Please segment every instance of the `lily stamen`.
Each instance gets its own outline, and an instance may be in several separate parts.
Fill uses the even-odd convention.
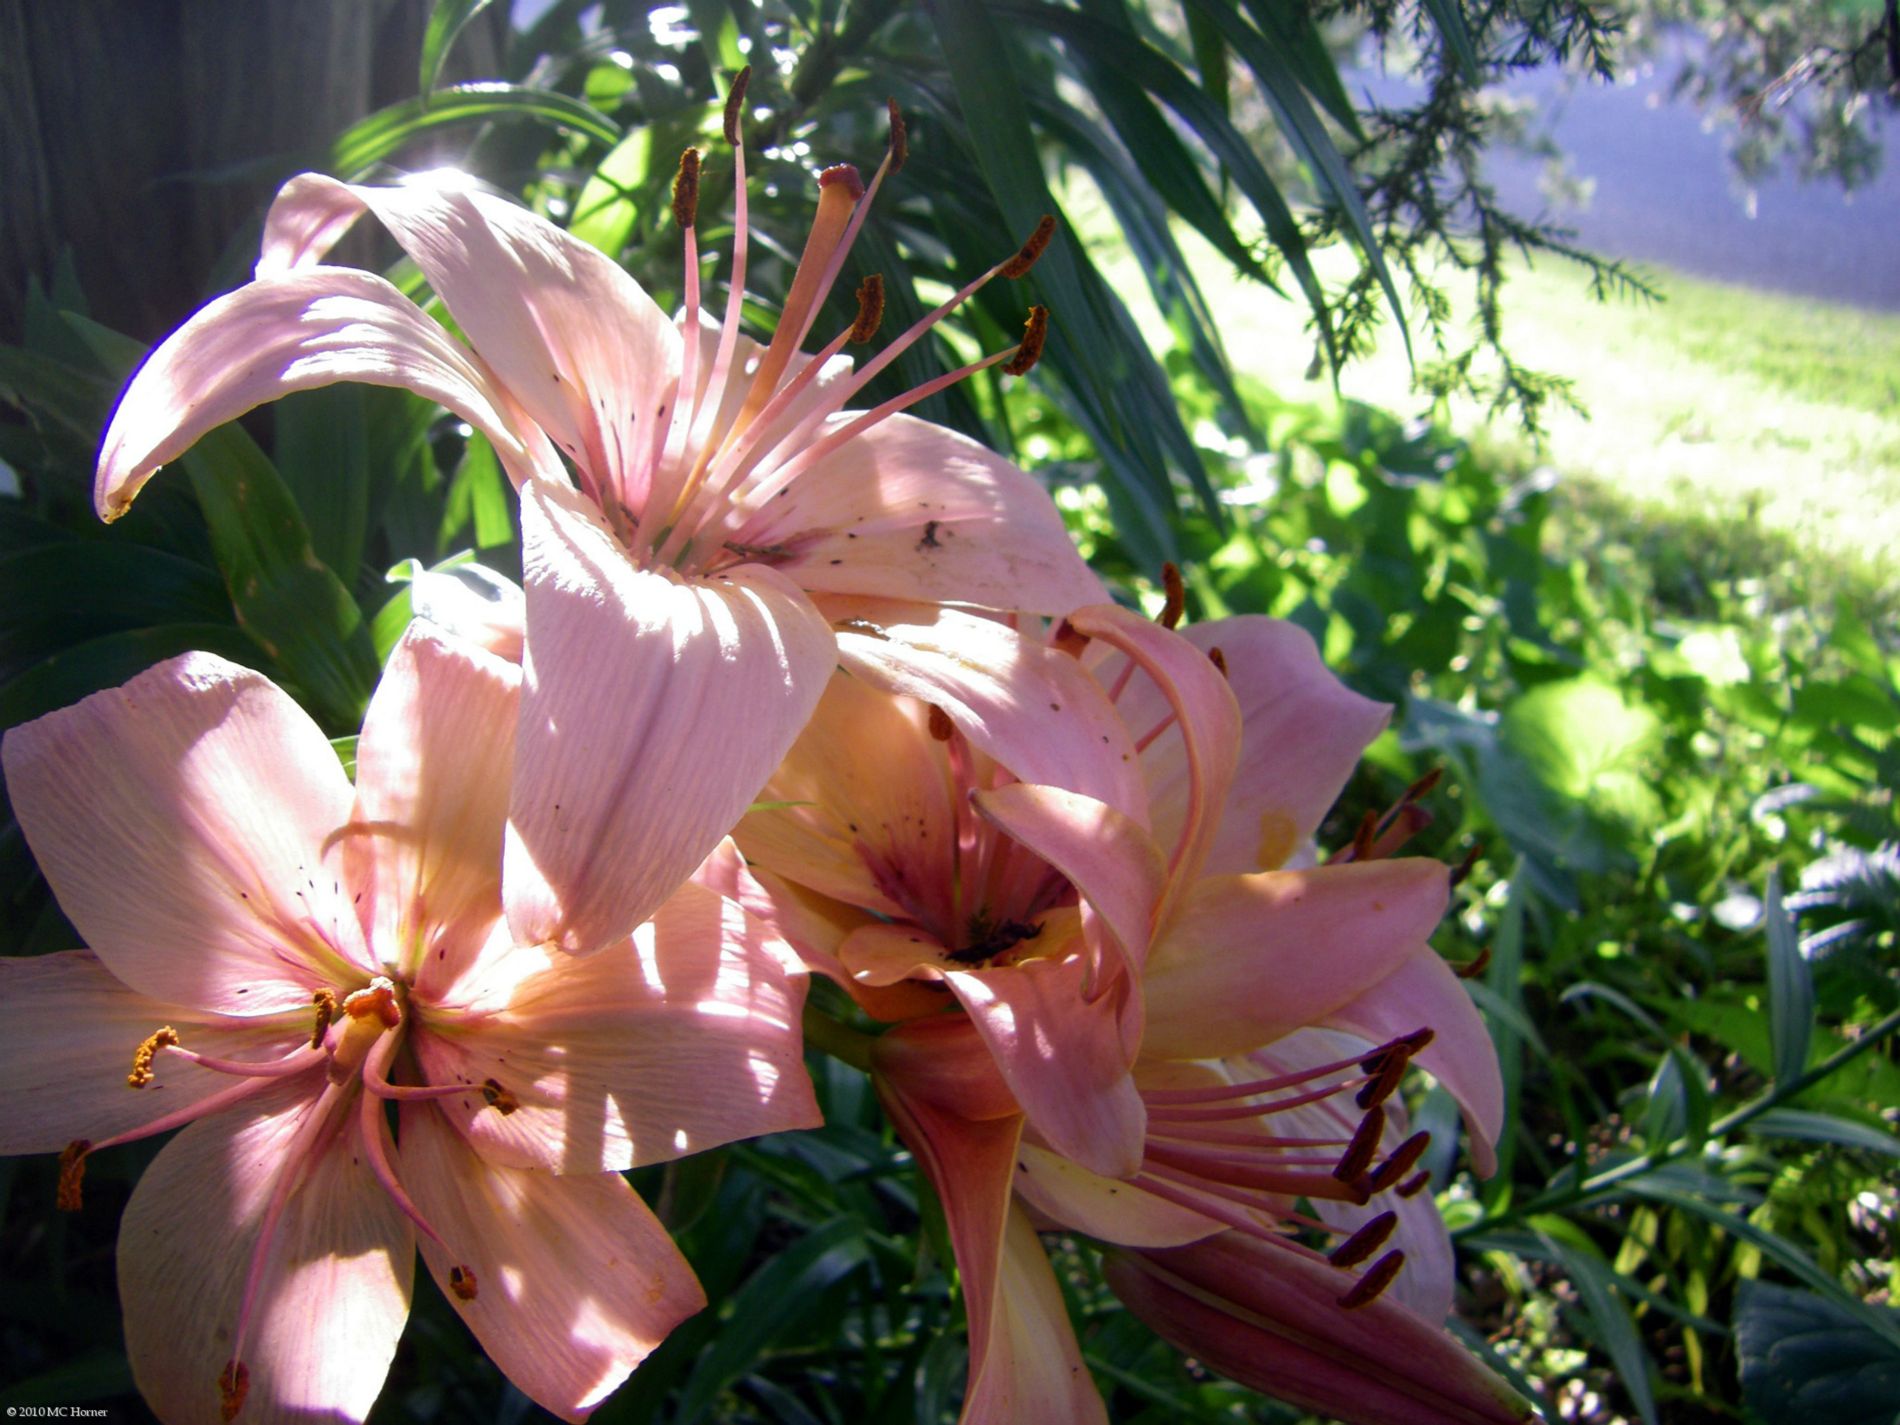
[[[218,1378],[217,1385],[220,1397],[220,1417],[227,1425],[237,1417],[246,1401],[250,1384],[248,1366],[234,1357],[229,1360]]]
[[[1369,1304],[1380,1296],[1396,1278],[1405,1261],[1405,1252],[1397,1250],[1388,1253],[1358,1279],[1350,1289],[1338,1299],[1337,1303],[1342,1309],[1353,1310]]]
[[[176,1032],[170,1025],[160,1028],[141,1042],[135,1051],[132,1068],[127,1077],[128,1086],[135,1089],[143,1088],[155,1078],[152,1066],[157,1054],[161,1049],[177,1046],[180,1041]]]
[[[1342,1243],[1327,1255],[1333,1265],[1342,1269],[1354,1267],[1371,1258],[1391,1236],[1398,1223],[1397,1212],[1387,1211],[1367,1221]]]
[[[75,1139],[61,1151],[58,1164],[59,1170],[55,1200],[57,1210],[67,1212],[79,1212],[83,1205],[83,1182],[87,1157],[93,1149],[92,1142],[84,1139]]]

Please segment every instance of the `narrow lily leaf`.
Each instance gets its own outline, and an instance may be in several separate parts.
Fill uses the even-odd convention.
[[[379,673],[375,652],[363,613],[335,573],[315,556],[306,525],[281,477],[261,450],[239,427],[226,425],[208,434],[181,459],[200,503],[240,626],[302,692],[321,717],[339,726],[357,727]]]
[[[1577,1226],[1564,1218],[1545,1215],[1531,1219],[1530,1225],[1536,1230],[1577,1290],[1598,1339],[1616,1367],[1619,1378],[1645,1425],[1660,1425],[1653,1383],[1654,1365],[1642,1343],[1625,1300],[1618,1298],[1626,1280],[1612,1268],[1600,1250]]]
[[[1800,951],[1794,923],[1783,902],[1779,868],[1770,871],[1764,909],[1768,962],[1768,1004],[1775,1084],[1783,1085],[1798,1077],[1806,1068],[1815,1017],[1814,994],[1809,966]]]
[[[435,0],[424,35],[419,72],[419,93],[426,97],[435,89],[444,60],[464,27],[490,4],[490,0]]]
[[[194,650],[213,652],[234,660],[262,663],[256,644],[227,623],[170,623],[109,634],[68,647],[26,669],[0,687],[0,727],[11,727],[76,702],[93,693],[122,684],[158,662]]]
[[[1775,1108],[1761,1114],[1746,1125],[1751,1133],[1810,1142],[1821,1142],[1900,1159],[1900,1136],[1883,1129],[1822,1113],[1785,1108]]]
[[[1526,889],[1524,875],[1526,869],[1521,857],[1511,874],[1506,902],[1491,941],[1492,958],[1484,983],[1494,996],[1527,1023],[1522,997],[1522,967]],[[1497,1047],[1504,1092],[1503,1132],[1496,1146],[1500,1169],[1487,1188],[1487,1202],[1494,1208],[1510,1190],[1513,1162],[1518,1141],[1525,1042],[1537,1043],[1534,1037],[1522,1035],[1507,1016],[1491,1018],[1491,1034]]]
[[[1423,0],[1424,7],[1431,17],[1466,82],[1474,87],[1481,83],[1477,53],[1459,0]]]
[[[590,105],[554,91],[506,83],[474,83],[447,87],[382,109],[350,126],[333,144],[326,167],[330,171],[350,179],[362,178],[374,164],[386,159],[419,136],[452,124],[511,117],[529,117],[571,129],[608,146],[617,143],[623,134],[619,126]]]
[[[1231,113],[1229,74],[1225,42],[1217,29],[1203,12],[1190,8],[1186,15],[1190,43],[1203,87],[1224,113]]]
[[[1245,0],[1245,7],[1252,20],[1294,72],[1302,86],[1338,125],[1356,142],[1366,140],[1358,116],[1327,45],[1311,13],[1306,7],[1285,5],[1274,0]]]
[[[313,391],[293,393],[275,404],[274,462],[306,522],[314,554],[333,570],[347,589],[355,584],[368,531],[370,450],[363,387],[340,385]]]

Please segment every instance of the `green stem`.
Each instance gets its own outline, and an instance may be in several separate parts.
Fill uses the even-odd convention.
[[[1522,1205],[1455,1230],[1455,1238],[1491,1229],[1540,1213],[1573,1206],[1686,1155],[1700,1144],[1685,1136],[1585,1179],[1571,1187],[1548,1191]],[[1792,1099],[1875,1046],[1900,1027],[1900,1011],[1893,1012],[1860,1036],[1794,1079],[1774,1086],[1769,1092],[1709,1125],[1706,1141],[1719,1138]]]
[[[873,1037],[854,1030],[808,1002],[803,1011],[803,1028],[806,1044],[867,1073],[871,1067],[871,1048],[875,1041]]]

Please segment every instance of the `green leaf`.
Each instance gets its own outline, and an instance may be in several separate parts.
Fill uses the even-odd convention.
[[[101,689],[117,687],[158,662],[194,650],[209,651],[255,668],[263,662],[254,643],[230,625],[177,623],[128,630],[73,644],[29,667],[0,687],[0,727],[10,727],[71,704]]]
[[[1768,963],[1768,1015],[1776,1085],[1786,1083],[1800,1076],[1806,1068],[1815,1019],[1814,993],[1809,966],[1801,953],[1793,920],[1783,903],[1779,866],[1770,870],[1764,910]]]
[[[1740,1288],[1735,1325],[1740,1378],[1746,1405],[1772,1425],[1803,1425],[1807,1422],[1825,1422],[1829,1425],[1896,1425],[1900,1420],[1900,1346],[1826,1298],[1765,1283],[1749,1281]]]
[[[1481,82],[1478,57],[1472,37],[1465,21],[1461,0],[1424,0],[1424,7],[1431,17],[1466,83],[1475,89]]]
[[[1605,816],[1640,827],[1654,826],[1662,814],[1647,764],[1660,739],[1661,722],[1647,707],[1629,704],[1619,691],[1587,677],[1539,685],[1513,702],[1500,720],[1500,739],[1524,760],[1548,788]]]
[[[1825,1143],[1900,1159],[1900,1136],[1886,1130],[1823,1113],[1787,1108],[1774,1108],[1762,1113],[1748,1123],[1747,1128],[1752,1133],[1795,1140]]]
[[[731,1299],[723,1327],[697,1363],[680,1396],[674,1419],[677,1425],[690,1425],[710,1412],[725,1389],[749,1369],[759,1354],[780,1336],[804,1324],[818,1296],[868,1262],[870,1252],[861,1224],[846,1218],[809,1233],[752,1275]]]
[[[1616,1294],[1626,1285],[1623,1277],[1614,1271],[1597,1246],[1573,1223],[1562,1217],[1539,1215],[1528,1222],[1566,1271],[1594,1328],[1593,1332],[1616,1368],[1619,1379],[1646,1425],[1658,1425],[1659,1420],[1652,1379],[1655,1368],[1640,1338],[1626,1302]]]
[[[425,31],[419,70],[419,93],[426,98],[435,88],[444,60],[464,27],[490,4],[491,0],[435,0]]]
[[[343,177],[355,179],[420,136],[450,125],[514,117],[528,117],[573,130],[606,145],[616,144],[623,135],[619,126],[588,104],[554,91],[507,83],[487,82],[451,86],[417,98],[386,107],[352,125],[333,143],[327,167]]]
[[[339,385],[319,390],[292,393],[275,403],[274,463],[307,524],[314,554],[334,571],[346,589],[355,585],[368,532],[370,453],[364,387]]]
[[[617,260],[626,247],[638,222],[638,209],[630,195],[640,191],[652,175],[653,129],[644,125],[626,136],[606,155],[582,187],[575,204],[568,231]]]
[[[241,627],[300,690],[313,713],[339,727],[357,728],[379,670],[369,630],[361,610],[333,571],[316,557],[298,506],[270,461],[241,428],[227,425],[211,432],[182,458],[209,528],[212,544]]]

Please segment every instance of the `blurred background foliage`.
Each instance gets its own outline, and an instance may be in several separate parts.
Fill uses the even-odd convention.
[[[1584,0],[1276,4],[1268,0],[715,0],[497,5],[331,6],[317,34],[298,5],[141,7],[142,39],[26,6],[3,11],[15,109],[7,172],[43,175],[9,220],[0,455],[15,477],[0,505],[0,727],[16,725],[195,647],[265,670],[346,740],[409,611],[406,581],[417,568],[473,558],[516,575],[514,502],[490,449],[415,397],[355,386],[297,396],[204,442],[108,531],[90,513],[98,434],[144,345],[245,273],[263,200],[303,166],[370,180],[454,162],[602,247],[672,308],[681,278],[667,189],[681,148],[706,148],[700,239],[726,277],[730,160],[716,136],[728,76],[747,62],[756,320],[768,328],[811,213],[815,166],[880,156],[887,96],[908,116],[911,162],[881,196],[838,291],[881,271],[895,330],[1012,248],[1045,211],[1066,229],[1027,285],[987,289],[888,373],[895,390],[1013,340],[1031,300],[1053,308],[1056,334],[1033,382],[954,386],[920,411],[1009,451],[1047,479],[1085,554],[1132,599],[1154,602],[1163,558],[1184,568],[1192,618],[1264,611],[1307,627],[1343,678],[1399,709],[1327,829],[1333,845],[1425,771],[1444,769],[1418,851],[1472,864],[1437,945],[1460,963],[1496,1038],[1511,1103],[1497,1177],[1473,1180],[1442,1131],[1432,1179],[1461,1247],[1460,1332],[1560,1420],[1888,1421],[1900,1392],[1900,1315],[1893,1306],[1900,900],[1900,665],[1893,589],[1730,516],[1667,520],[1568,482],[1533,458],[1350,401],[1279,396],[1222,339],[1235,302],[1300,307],[1319,367],[1350,359],[1399,316],[1427,394],[1467,390],[1531,426],[1568,387],[1512,358],[1498,316],[1512,251],[1569,251],[1563,235],[1499,208],[1480,161],[1500,119],[1486,86],[1526,65],[1609,67],[1622,12]],[[715,1305],[672,1337],[597,1419],[939,1422],[954,1417],[965,1355],[943,1221],[857,1073],[813,1057],[828,1125],[635,1175],[695,1261]],[[98,1154],[83,1214],[53,1214],[51,1161],[0,1160],[0,1404],[101,1404],[143,1419],[119,1346],[111,1251],[119,1210],[152,1145]],[[1299,1418],[1179,1360],[1104,1293],[1088,1242],[1060,1241],[1058,1271],[1113,1418],[1150,1422]],[[379,1421],[532,1418],[423,1281]],[[185,74],[238,74],[259,54],[315,89],[234,82],[190,132],[165,125],[166,84],[102,85],[144,43]],[[0,835],[6,952],[36,954],[75,944],[9,816]],[[1419,103],[1381,108],[1347,91],[1340,58],[1369,36],[1417,65]],[[1893,17],[1841,6],[1856,93],[1874,94]],[[1097,268],[1102,247],[1130,252],[1150,291],[1141,304]],[[418,275],[365,236],[352,254],[420,295]],[[1611,289],[1638,280],[1620,264],[1575,252],[1581,279]],[[1190,241],[1217,254],[1219,288],[1183,255]],[[1428,1091],[1417,1115],[1448,1130],[1450,1105]],[[1454,309],[1447,278],[1475,278],[1475,299]],[[188,230],[219,239],[162,248],[153,235]]]

